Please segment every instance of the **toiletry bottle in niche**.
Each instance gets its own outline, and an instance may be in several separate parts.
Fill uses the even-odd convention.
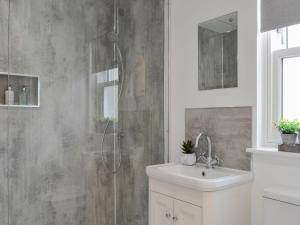
[[[23,86],[21,91],[19,95],[19,105],[25,105],[29,104],[27,102],[27,91],[25,86]]]
[[[12,89],[11,85],[9,85],[7,90],[5,92],[5,104],[8,105],[14,105],[14,91]]]

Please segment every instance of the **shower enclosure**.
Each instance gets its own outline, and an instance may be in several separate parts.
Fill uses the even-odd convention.
[[[0,91],[11,83],[10,74],[16,73],[38,75],[40,79],[40,107],[16,107],[0,106],[0,225],[148,225],[148,195],[145,165],[162,163],[164,159],[164,6],[164,0],[25,0],[0,0],[0,71],[8,74],[7,82],[0,79]],[[22,82],[12,83],[12,90],[17,91]],[[0,98],[4,98],[4,93],[0,93]]]

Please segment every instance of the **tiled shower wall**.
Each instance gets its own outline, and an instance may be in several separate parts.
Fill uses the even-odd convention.
[[[251,107],[230,107],[228,108],[210,108],[188,109],[185,110],[185,126],[186,138],[190,139],[194,142],[199,133],[204,133],[211,137],[213,154],[215,154],[222,159],[221,165],[227,167],[235,169],[250,170],[250,155],[246,152],[246,148],[251,147],[252,133],[252,118]],[[207,152],[207,143],[205,138],[200,139],[200,147],[196,150],[198,155],[200,151]]]
[[[101,161],[100,144],[102,133],[97,131],[92,110],[95,99],[90,99],[90,74],[111,68],[112,62],[111,46],[106,39],[107,32],[112,31],[113,19],[113,0],[25,0],[11,0],[10,15],[10,71],[15,73],[36,74],[41,76],[41,107],[36,109],[8,108],[0,107],[0,225],[29,225],[36,224],[67,225],[112,225],[114,221],[114,175],[105,169]],[[116,174],[117,212],[118,224],[147,225],[147,180],[145,172],[145,165],[163,162],[164,148],[163,125],[163,34],[163,0],[143,1],[124,0],[119,2],[120,7],[124,7],[124,16],[120,18],[120,46],[124,56],[125,74],[124,92],[119,109],[119,127],[125,135],[121,142],[122,162],[120,171]],[[0,71],[8,71],[8,0],[0,0]],[[98,40],[96,51],[93,43]],[[96,52],[91,58],[91,50]]]
[[[163,119],[164,97],[164,78],[163,74],[164,70],[164,56],[163,52],[164,42],[164,0],[141,0],[137,1],[127,0],[120,0],[120,7],[124,8],[125,12],[125,16],[120,21],[120,35],[121,45],[126,63],[125,73],[126,79],[124,93],[124,98],[122,99],[119,112],[120,122],[119,126],[124,130],[125,136],[121,144],[122,154],[124,162],[117,176],[117,185],[118,189],[117,194],[117,225],[144,225],[148,224],[148,194],[147,177],[145,171],[146,166],[152,164],[164,163],[164,137],[163,133],[164,125]]]

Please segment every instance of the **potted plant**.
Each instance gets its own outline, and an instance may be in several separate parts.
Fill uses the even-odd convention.
[[[298,142],[300,145],[300,122],[298,120],[298,124],[297,128],[298,134],[297,133],[298,137]]]
[[[275,127],[278,129],[281,134],[281,136],[283,144],[292,145],[294,145],[296,141],[297,135],[297,133],[296,133],[299,128],[299,122],[297,121],[291,121],[283,119],[284,120],[280,120],[274,123]]]
[[[196,162],[196,155],[194,149],[194,145],[191,140],[186,140],[188,141],[183,141],[182,146],[181,144],[181,149],[183,154],[181,159],[181,163],[185,165],[190,165],[190,166],[195,164]]]

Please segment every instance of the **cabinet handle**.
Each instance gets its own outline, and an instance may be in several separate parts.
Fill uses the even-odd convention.
[[[171,214],[170,213],[166,213],[165,216],[166,218],[170,218],[171,216]]]
[[[174,222],[178,220],[178,217],[174,216],[173,215],[173,220]]]

